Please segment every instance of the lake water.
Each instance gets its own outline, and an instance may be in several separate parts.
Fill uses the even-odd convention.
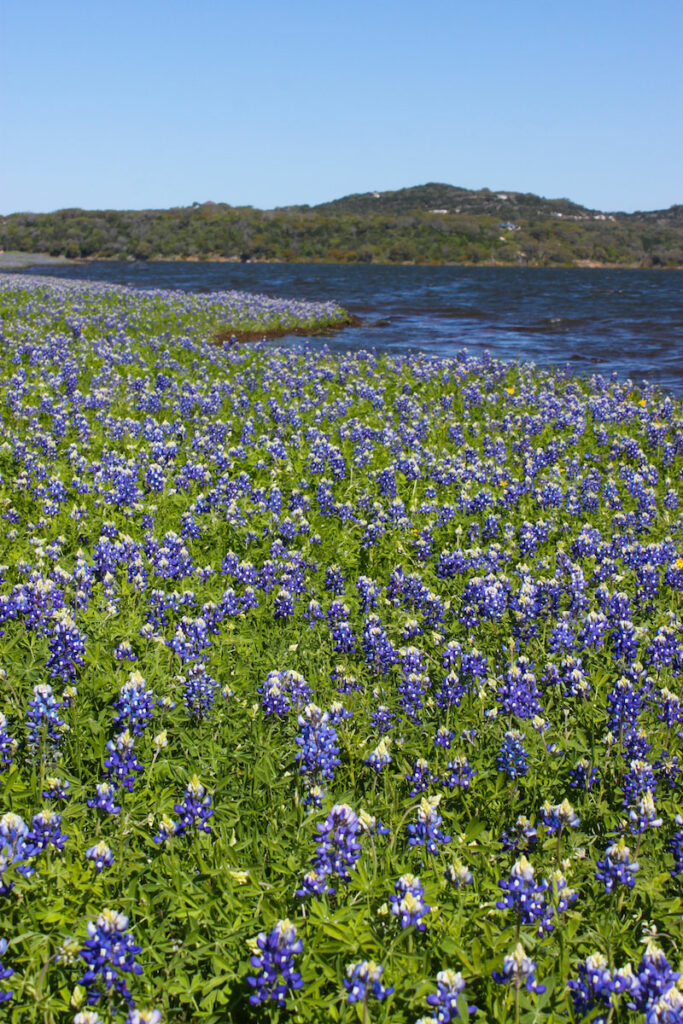
[[[26,273],[112,282],[139,287],[179,288],[194,291],[235,289],[280,296],[337,301],[364,322],[326,339],[310,339],[310,344],[334,349],[367,348],[395,353],[420,351],[449,357],[465,346],[473,355],[487,351],[504,360],[530,360],[543,367],[569,364],[575,374],[628,377],[638,384],[645,378],[678,395],[683,395],[683,274],[676,272],[594,269],[559,269],[273,264],[114,262],[96,262],[62,267],[35,267]],[[277,343],[302,344],[301,338]]]

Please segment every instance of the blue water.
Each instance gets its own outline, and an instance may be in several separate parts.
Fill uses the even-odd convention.
[[[543,367],[569,364],[575,374],[627,377],[639,385],[645,378],[676,394],[683,395],[683,274],[676,272],[594,269],[559,269],[330,265],[93,262],[74,266],[33,268],[28,273],[112,282],[139,287],[181,288],[196,291],[236,289],[281,296],[322,300],[334,299],[363,320],[362,326],[350,328],[327,339],[311,339],[311,344],[335,349],[366,348],[394,352],[419,351],[449,356],[466,346],[473,355],[486,351],[505,360],[530,360]]]

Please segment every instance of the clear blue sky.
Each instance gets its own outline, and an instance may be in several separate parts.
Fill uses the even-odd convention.
[[[393,189],[434,181],[469,187],[529,191],[609,210],[655,209],[683,201],[683,4],[678,0],[466,0],[334,0],[30,0],[6,0],[0,15],[0,213],[65,208],[135,208],[181,206],[208,200],[261,207],[320,202],[358,191]]]

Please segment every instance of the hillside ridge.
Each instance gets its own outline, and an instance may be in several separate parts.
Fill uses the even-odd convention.
[[[23,252],[42,252],[74,259],[210,259],[242,261],[475,264],[544,266],[683,267],[683,203],[661,210],[630,213],[594,210],[565,198],[549,198],[515,191],[471,190],[443,183],[429,183],[401,189],[353,194],[315,205],[294,205],[265,210],[209,200],[186,207],[140,210],[99,210],[65,209],[46,214],[16,213],[0,217],[0,249]]]

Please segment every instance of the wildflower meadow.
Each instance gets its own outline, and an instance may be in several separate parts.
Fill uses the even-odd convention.
[[[683,734],[683,417],[681,403],[641,382],[578,377],[461,353],[454,359],[229,343],[230,332],[325,327],[344,320],[340,307],[229,293],[197,295],[8,276],[0,280],[0,1017],[15,1024],[223,1024],[227,1022],[580,1022],[667,1024],[683,1021],[683,795],[680,757]]]

